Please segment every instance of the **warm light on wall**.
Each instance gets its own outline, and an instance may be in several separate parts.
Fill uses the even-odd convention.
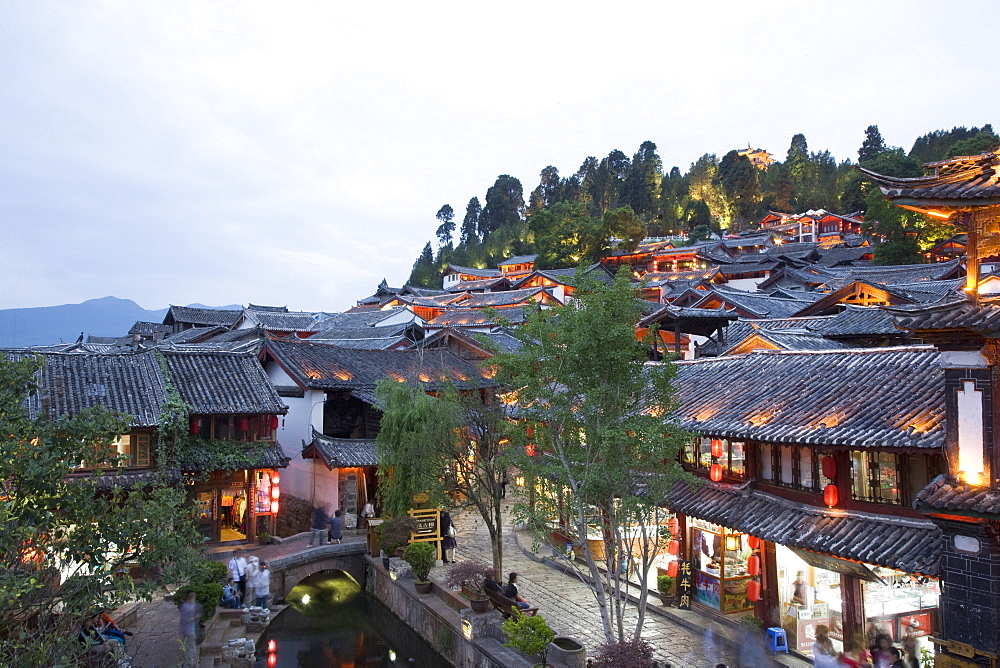
[[[517,476],[515,479],[515,485],[519,487],[524,487],[525,483],[525,478],[522,476]]]

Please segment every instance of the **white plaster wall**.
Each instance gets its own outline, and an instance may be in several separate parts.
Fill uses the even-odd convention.
[[[730,287],[750,292],[753,292],[757,290],[759,284],[767,279],[771,273],[765,272],[767,276],[758,278],[730,279],[726,285]]]
[[[982,392],[975,389],[975,381],[963,381],[963,388],[957,391],[957,418],[959,453],[959,471],[965,474],[960,478],[973,484],[982,484],[980,476],[984,470],[984,432]]]
[[[413,322],[422,326],[425,322],[413,312],[408,309],[403,309],[397,313],[377,323],[378,326],[401,324]]]

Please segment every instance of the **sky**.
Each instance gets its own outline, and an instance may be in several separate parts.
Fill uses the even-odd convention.
[[[909,149],[915,137],[935,129],[999,123],[1000,69],[994,67],[1000,0],[970,0],[953,12],[936,1],[738,2],[412,2],[88,1],[0,0],[0,308],[54,305],[113,295],[151,309],[185,303],[286,305],[295,310],[339,311],[372,293],[383,278],[402,286],[423,244],[434,237],[440,205],[451,204],[460,219],[471,196],[480,197],[501,173],[518,177],[528,194],[547,164],[569,176],[590,154],[600,158],[617,148],[631,156],[645,139],[654,141],[665,165],[685,169],[700,156],[753,144],[784,158],[792,135],[802,132],[813,151],[829,149],[838,160],[856,159],[867,125],[877,124],[887,143]]]

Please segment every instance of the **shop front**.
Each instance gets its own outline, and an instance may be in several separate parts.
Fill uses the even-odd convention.
[[[690,550],[694,579],[694,602],[726,614],[751,611],[754,605],[747,597],[748,587],[752,577],[748,572],[748,564],[752,551],[746,534],[693,517],[690,522]]]
[[[263,532],[274,534],[274,520],[280,506],[280,472],[275,469],[240,469],[233,471],[214,471],[206,478],[191,474],[185,476],[199,513],[198,524],[199,532],[210,542],[232,542],[254,540]]]

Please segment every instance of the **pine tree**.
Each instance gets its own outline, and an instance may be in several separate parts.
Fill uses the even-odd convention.
[[[454,216],[454,209],[448,204],[444,204],[437,213],[436,217],[441,223],[437,229],[436,233],[440,246],[451,246],[453,242],[452,235],[455,229]]]
[[[478,230],[479,219],[482,208],[477,197],[472,197],[468,202],[460,234],[460,243],[466,245],[473,241],[479,243]]]
[[[860,163],[864,163],[874,158],[887,148],[886,147],[877,125],[869,125],[865,132],[865,139],[861,147],[858,152]]]

